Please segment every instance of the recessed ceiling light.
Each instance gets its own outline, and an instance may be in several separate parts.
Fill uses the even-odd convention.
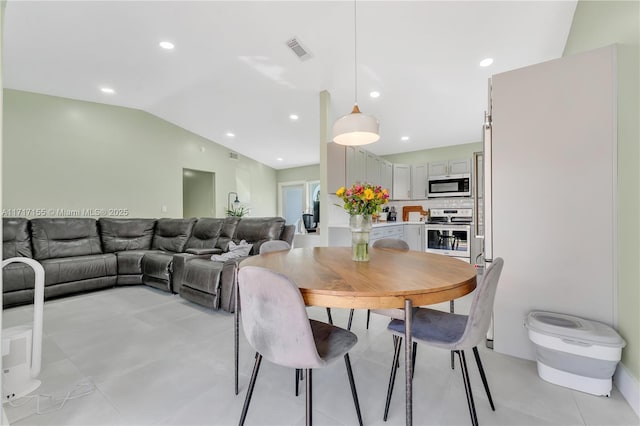
[[[407,136],[402,136],[401,139],[403,141],[408,141],[410,138]]]
[[[235,134],[231,132],[227,132],[226,135],[226,136],[231,138],[235,137]]]
[[[275,160],[279,161],[283,161],[283,158],[281,157],[279,157]]]
[[[380,92],[376,91],[371,91],[373,92],[369,92],[371,93],[369,94],[371,98],[376,98],[380,97]]]
[[[489,66],[494,62],[493,58],[486,58],[482,60],[481,60],[479,64],[481,67],[485,67]]]
[[[107,87],[103,87],[99,89],[106,94],[114,94],[115,92],[115,90],[111,88]]]
[[[299,116],[295,114],[292,114],[288,117],[292,120],[298,120],[299,118]]]
[[[169,50],[174,49],[175,45],[172,43],[168,41],[163,41],[159,43],[159,46],[164,49]]]

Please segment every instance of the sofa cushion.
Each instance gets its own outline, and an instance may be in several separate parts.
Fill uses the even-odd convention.
[[[224,223],[220,231],[220,234],[217,240],[215,247],[221,249],[223,252],[228,250],[228,245],[234,236],[238,225],[240,221],[240,217],[227,217],[224,219]]]
[[[24,218],[3,218],[3,249],[2,256],[4,260],[12,257],[32,257],[32,253],[29,226],[29,221]]]
[[[108,253],[127,250],[147,250],[151,248],[156,220],[152,219],[106,218],[100,218],[98,221],[104,251]]]
[[[183,252],[187,242],[192,233],[192,230],[196,220],[195,218],[187,219],[171,219],[164,218],[158,219],[153,239],[152,249],[157,250],[173,252],[178,253]]]
[[[16,263],[18,262],[9,264],[2,269],[3,285],[3,292],[9,292],[28,289],[33,289],[35,285],[35,276],[34,271],[30,266],[23,263]]]
[[[146,276],[162,280],[168,283],[170,266],[173,257],[173,253],[152,252],[144,255],[142,259],[142,273]]]
[[[102,250],[97,228],[97,221],[90,218],[37,218],[31,220],[32,236],[32,241],[34,253],[34,258],[38,260],[79,256],[101,254]]]
[[[185,246],[185,250],[208,249],[214,249],[218,238],[225,221],[225,218],[199,218],[193,228],[192,233]]]
[[[156,252],[149,250],[128,250],[124,251],[116,252],[118,275],[137,275],[142,274],[142,260],[145,255],[153,253],[163,253],[161,252]]]
[[[56,258],[46,259],[41,262],[45,272],[45,286],[51,285],[111,276],[115,277],[117,273],[116,255],[112,254],[99,254],[97,255],[91,255],[74,257]]]
[[[238,224],[233,240],[238,244],[242,239],[254,244],[251,254],[258,254],[261,243],[265,241],[279,239],[285,226],[285,219],[280,217],[265,217],[263,218],[243,218]]]

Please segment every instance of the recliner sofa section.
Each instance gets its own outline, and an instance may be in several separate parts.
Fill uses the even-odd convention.
[[[250,254],[258,254],[261,243],[271,239],[283,239],[291,244],[295,227],[286,225],[283,218],[228,218],[163,219],[100,218],[96,220],[89,218],[41,218],[29,220],[22,218],[3,218],[3,258],[22,256],[37,259],[45,268],[45,299],[80,292],[120,285],[144,284],[179,294],[188,300],[210,307],[233,311],[233,293],[236,263],[245,258],[224,262],[211,261],[211,255],[227,252],[230,241],[240,242],[243,238],[254,245]],[[13,263],[3,269],[3,305],[7,307],[33,302],[34,273],[28,265]]]
[[[31,220],[33,258],[37,260],[42,264],[45,274],[45,298],[54,297],[72,292],[79,292],[115,286],[117,278],[117,264],[115,254],[103,252],[96,219],[87,218],[37,218]]]
[[[247,256],[222,261],[212,261],[207,259],[197,258],[186,259],[179,267],[181,271],[175,276],[180,279],[179,286],[179,293],[181,297],[198,304],[211,308],[233,312],[235,308],[235,284],[238,263],[247,258]],[[238,245],[243,239],[252,246],[249,256],[259,254],[260,246],[266,241],[280,239],[292,244],[295,229],[294,225],[286,225],[285,219],[278,217],[267,217],[265,218],[249,218],[240,220],[237,224],[232,240]],[[178,269],[177,261],[173,268]]]

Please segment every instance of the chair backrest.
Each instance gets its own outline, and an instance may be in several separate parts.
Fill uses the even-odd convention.
[[[314,221],[313,214],[304,213],[303,215],[302,213],[302,217],[304,224],[304,225],[307,231],[311,230],[315,230],[317,225],[316,225]]]
[[[260,247],[260,254],[278,251],[287,251],[291,249],[291,247],[289,243],[285,241],[279,240],[271,240],[263,243]]]
[[[494,301],[498,283],[503,267],[504,262],[502,258],[495,258],[490,267],[485,270],[480,283],[477,287],[471,305],[465,330],[457,346],[467,348],[477,346],[486,336],[490,323],[493,310]]]
[[[294,368],[317,368],[326,365],[318,354],[304,302],[298,287],[285,276],[264,268],[247,266],[240,269],[238,283],[242,308],[241,315],[244,332],[249,344],[269,361],[279,365]]]
[[[410,248],[407,242],[403,240],[395,238],[385,238],[381,239],[373,241],[372,247],[379,248],[388,248],[407,251],[411,249]]]

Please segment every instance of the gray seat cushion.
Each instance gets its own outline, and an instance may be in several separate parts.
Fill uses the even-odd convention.
[[[149,250],[128,250],[124,251],[116,252],[118,275],[135,275],[142,274],[142,260],[145,255],[155,253],[163,253],[161,252],[156,252]]]
[[[117,275],[117,267],[116,256],[113,254],[100,254],[96,255],[92,255],[51,259],[47,259],[40,261],[45,271],[45,286],[55,285],[54,284],[85,280],[95,278],[100,278]]]

